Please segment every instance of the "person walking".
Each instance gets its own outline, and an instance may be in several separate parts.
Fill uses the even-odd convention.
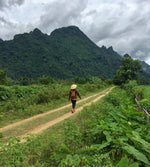
[[[71,110],[73,114],[75,111],[76,104],[77,96],[81,99],[81,97],[78,91],[76,89],[77,87],[78,86],[74,84],[72,85],[71,86],[69,94],[69,102],[71,99],[72,105],[72,110]]]

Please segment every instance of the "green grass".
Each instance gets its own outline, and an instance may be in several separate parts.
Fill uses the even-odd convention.
[[[149,167],[150,163],[149,151],[150,139],[150,133],[143,113],[136,111],[135,105],[126,91],[115,87],[112,92],[105,97],[94,104],[84,108],[81,112],[68,119],[53,126],[44,131],[44,133],[35,137],[33,134],[31,137],[27,137],[28,141],[24,143],[13,144],[16,139],[11,138],[8,146],[2,146],[0,154],[0,166],[20,166],[37,166],[52,167],[57,166],[61,167],[66,166],[71,167],[88,166],[93,167],[97,166],[102,167],[115,167],[122,158],[122,157],[126,157],[129,165],[136,163],[137,167],[141,166]]]
[[[31,117],[31,116],[35,115],[60,107],[64,105],[69,104],[68,97],[69,92],[70,88],[70,85],[58,84],[53,84],[55,85],[41,86],[14,86],[10,87],[6,86],[0,86],[0,127],[2,127],[20,120]],[[100,87],[93,84],[87,85],[88,84],[80,85],[78,83],[78,91],[79,91],[82,98],[83,98],[103,89],[104,89],[104,85],[101,85]]]
[[[70,106],[62,110],[59,110],[40,117],[29,121],[25,123],[24,123],[21,125],[16,126],[8,130],[5,130],[3,133],[3,137],[2,139],[6,142],[10,136],[19,136],[25,133],[26,133],[31,130],[38,127],[38,126],[46,123],[61,116],[66,113],[70,112],[71,108],[71,103]],[[93,94],[94,93],[90,94],[90,96],[87,96],[83,97],[82,101],[77,101],[77,105],[76,108],[80,108],[78,107],[82,106],[96,98],[102,94],[103,94],[109,89],[106,89],[102,91],[96,93],[97,94],[96,96],[92,97],[91,97]],[[88,97],[90,98],[86,99]],[[94,94],[95,95],[95,93]]]
[[[146,98],[150,99],[150,86],[140,86],[143,88],[144,98]]]

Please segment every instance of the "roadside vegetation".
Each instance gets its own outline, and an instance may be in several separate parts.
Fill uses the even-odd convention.
[[[0,127],[22,119],[24,119],[40,113],[42,113],[69,103],[68,98],[70,87],[72,80],[68,83],[61,83],[54,81],[56,82],[52,83],[47,82],[47,84],[43,84],[27,86],[22,86],[18,85],[10,86],[1,85],[0,88]],[[83,98],[84,97],[93,93],[101,90],[108,86],[107,82],[103,82],[100,78],[94,77],[87,82],[80,78],[76,79],[78,84],[78,89]],[[85,83],[81,84],[80,83],[81,81]],[[44,82],[41,78],[42,82],[46,83],[46,81]]]
[[[142,98],[140,99],[139,104],[141,108],[146,110],[148,113],[146,114],[150,116],[150,86],[146,85],[148,86],[140,86],[138,87],[142,90],[143,94]],[[149,121],[150,121],[150,118],[148,117],[147,117]]]
[[[149,124],[147,124],[145,116],[143,112],[137,112],[134,100],[134,94],[129,94],[127,90],[116,88],[101,101],[86,108],[79,114],[72,119],[69,119],[49,129],[44,133],[38,137],[34,136],[27,137],[28,141],[25,143],[19,143],[20,139],[11,137],[8,145],[1,145],[0,162],[2,167],[11,165],[14,166],[20,165],[25,166],[42,166],[46,167],[53,166],[65,167],[91,166],[95,167],[96,166],[108,167],[119,166],[127,161],[128,165],[146,167],[150,166],[150,137]],[[18,140],[17,144],[13,143]]]
[[[0,143],[0,166],[7,167],[17,167],[21,166],[26,167],[30,166],[33,167],[98,167],[150,167],[150,124],[147,120],[146,115],[138,107],[135,103],[135,97],[139,100],[141,108],[146,106],[142,106],[141,101],[145,99],[150,99],[150,95],[147,93],[150,88],[150,86],[138,85],[136,73],[141,70],[141,66],[137,69],[131,67],[135,66],[134,61],[129,58],[125,58],[121,61],[124,62],[117,72],[113,82],[118,85],[111,92],[98,102],[86,107],[79,113],[75,115],[71,118],[59,123],[48,129],[39,136],[30,135],[25,137],[28,141],[20,144],[21,138],[11,137],[9,138],[8,145]],[[0,86],[1,100],[0,104],[1,126],[4,126],[5,122],[9,122],[9,119],[15,120],[20,119],[46,111],[46,109],[54,108],[65,104],[68,96],[68,92],[71,83],[78,83],[78,90],[82,96],[87,96],[95,92],[102,90],[112,84],[112,80],[103,81],[102,79],[95,77],[91,78],[77,78],[73,81],[57,82],[33,86]],[[3,134],[0,132],[1,142],[3,138]],[[131,64],[129,72],[129,65],[127,69],[127,64]],[[12,106],[7,108],[8,105]]]

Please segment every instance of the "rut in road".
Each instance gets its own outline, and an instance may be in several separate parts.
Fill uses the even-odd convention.
[[[89,102],[77,108],[75,113],[72,114],[71,112],[65,114],[57,118],[46,123],[42,124],[38,126],[34,129],[27,132],[17,137],[25,137],[29,134],[39,134],[41,133],[48,128],[68,118],[79,112],[84,108],[82,107],[88,106],[97,101],[109,93],[114,87],[110,87],[112,88],[106,89],[103,91],[88,97],[84,99],[79,101],[78,103],[80,103],[96,96],[99,96],[97,97],[93,100],[92,100]],[[35,119],[38,118],[40,118],[44,116],[57,111],[62,110],[66,108],[71,107],[71,104],[67,105],[66,105],[62,107],[52,110],[49,111],[45,113],[39,114],[24,120],[11,124],[0,129],[1,132],[2,130],[2,132],[10,129],[16,126],[18,126]]]
[[[1,132],[8,130],[14,127],[25,123],[30,121],[41,117],[57,111],[62,110],[66,108],[71,107],[71,104],[67,104],[69,105],[66,105],[62,107],[48,111],[49,112],[39,114],[23,120],[19,121],[15,123],[13,123],[1,128],[0,129]],[[103,91],[88,97],[84,99],[79,101],[78,104],[89,99],[98,95],[99,94],[104,92],[106,90]]]

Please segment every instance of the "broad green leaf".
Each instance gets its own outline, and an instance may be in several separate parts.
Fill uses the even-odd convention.
[[[123,157],[115,167],[139,167],[139,164],[137,162],[133,163],[130,165],[128,165],[129,161],[127,157]]]
[[[128,141],[128,137],[124,136],[121,136],[120,138],[119,136],[117,140],[122,144],[125,144],[123,143]]]
[[[142,149],[148,152],[149,154],[150,152],[150,143],[149,143],[143,139],[141,137],[138,132],[133,131],[133,133],[132,131],[133,137],[131,137],[133,140],[139,142],[141,145],[142,143]]]
[[[136,162],[130,165],[128,166],[131,167],[139,167],[139,164]]]
[[[105,133],[106,139],[108,142],[112,141],[112,139],[111,135],[109,131],[103,131],[104,135]]]
[[[120,122],[120,119],[115,112],[110,112],[109,114],[118,122]]]
[[[114,167],[128,167],[128,158],[124,157],[120,160],[120,162]]]
[[[78,155],[73,155],[75,156],[69,155],[67,155],[67,157],[61,161],[61,164],[60,162],[59,167],[67,167],[65,166],[70,167],[78,167],[80,163],[80,159]]]
[[[124,116],[123,113],[121,113],[117,112],[116,114],[123,119],[127,120],[127,117]]]
[[[132,146],[125,144],[127,145],[122,147],[123,149],[124,150],[128,152],[129,154],[133,155],[136,159],[145,163],[146,164],[150,165],[150,164],[147,158],[144,154],[140,152]]]
[[[120,126],[124,129],[128,131],[132,132],[132,129],[129,124],[132,124],[130,123],[125,120],[122,119],[120,120],[121,122]]]

